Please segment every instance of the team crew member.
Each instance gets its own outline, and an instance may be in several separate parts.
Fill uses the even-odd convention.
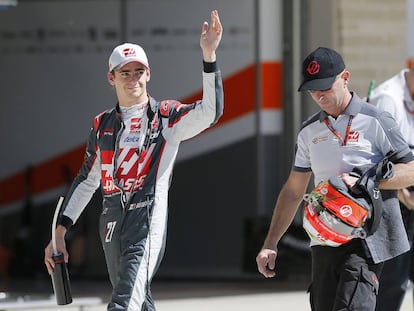
[[[393,177],[379,182],[383,209],[377,231],[364,237],[354,238],[347,242],[334,247],[325,240],[311,234],[312,270],[312,282],[309,289],[311,309],[315,311],[356,310],[371,311],[375,309],[378,280],[384,261],[406,252],[409,248],[399,209],[396,190],[414,184],[414,159],[394,120],[388,113],[382,112],[359,98],[356,93],[349,91],[350,73],[346,68],[342,56],[330,48],[317,48],[303,62],[303,81],[298,91],[307,91],[321,110],[304,122],[297,138],[297,146],[292,170],[278,197],[269,230],[261,250],[256,257],[258,269],[265,277],[275,277],[275,272],[278,243],[292,221],[301,203],[313,172],[315,186],[333,177],[338,177],[350,188],[354,186],[358,179],[352,172],[356,167],[363,171],[382,160],[390,151],[395,152]]]
[[[150,284],[163,256],[166,238],[168,189],[175,159],[181,141],[191,138],[216,123],[223,111],[223,93],[221,75],[216,60],[216,52],[222,37],[222,27],[218,13],[215,9],[210,15],[211,21],[203,23],[200,40],[203,58],[203,99],[188,105],[174,100],[157,101],[147,93],[147,84],[150,79],[150,67],[144,50],[136,44],[126,43],[115,47],[109,59],[108,81],[115,89],[118,100],[116,107],[103,112],[95,117],[89,138],[84,162],[68,193],[62,206],[63,212],[56,230],[57,248],[69,260],[64,238],[67,231],[76,221],[100,184],[103,197],[103,206],[100,218],[100,234],[110,279],[113,287],[112,295],[107,310],[155,310],[150,290]],[[52,247],[50,242],[45,251],[45,263],[50,274],[53,270]]]
[[[385,262],[383,272],[380,279],[380,286],[376,311],[396,311],[400,309],[409,283],[410,270],[412,269],[414,230],[414,187],[410,187],[398,190],[398,196],[400,200],[400,207],[405,227],[411,247],[410,251],[402,255]],[[394,76],[381,84],[373,90],[370,102],[375,105],[380,109],[388,112],[395,118],[405,139],[414,154],[414,68],[409,69],[404,69]]]

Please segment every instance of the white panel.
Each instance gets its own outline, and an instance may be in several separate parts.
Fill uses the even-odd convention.
[[[200,88],[201,76],[197,75],[201,69],[202,56],[199,41],[200,34],[203,21],[210,21],[210,10],[217,9],[224,29],[222,41],[217,52],[219,65],[224,75],[239,71],[254,62],[254,0],[228,0],[224,1],[214,0],[205,1],[201,0],[176,0],[170,1],[160,0],[142,1],[130,0],[128,12],[128,40],[144,45],[148,54],[154,80],[161,79],[162,83],[149,85],[154,97],[184,98]],[[137,12],[148,12],[143,15]]]
[[[250,113],[236,120],[229,122],[220,127],[214,128],[196,137],[182,143],[177,158],[178,161],[182,161],[189,158],[201,155],[208,152],[254,137],[256,135],[255,126],[256,113]],[[260,131],[262,135],[275,135],[280,134],[283,128],[283,116],[281,110],[271,109],[261,111],[261,126]]]
[[[414,59],[414,0],[407,0],[407,28],[406,32],[407,48],[407,56],[410,58]]]
[[[282,41],[283,31],[282,27],[283,23],[282,12],[282,0],[259,0],[259,14],[260,50],[260,61],[282,61]]]
[[[2,149],[9,152],[2,152],[1,178],[23,169],[28,165],[35,165],[85,143],[93,117],[98,113],[113,106],[116,100],[114,92],[107,82],[106,77],[108,57],[114,46],[121,41],[123,25],[127,24],[126,39],[143,44],[147,52],[152,70],[152,77],[149,87],[150,94],[159,99],[184,98],[201,89],[201,50],[199,46],[199,37],[203,20],[208,20],[211,9],[218,9],[224,28],[223,40],[218,52],[218,60],[224,77],[245,68],[254,61],[254,0],[191,0],[135,0],[127,1],[126,21],[121,20],[121,2],[112,0],[50,1],[20,1],[18,6],[10,10],[0,12],[0,60],[1,76],[0,131],[2,135]]]
[[[217,128],[214,128],[196,137],[182,143],[177,157],[177,161],[180,161],[212,151],[252,137],[255,135],[255,114],[251,113],[231,122],[229,122],[222,126]]]
[[[262,109],[260,112],[261,116],[260,117],[261,120],[260,129],[261,134],[266,135],[278,135],[282,133],[283,127],[283,114],[282,110],[278,109]]]
[[[118,40],[113,34],[119,33],[119,11],[117,2],[105,1],[105,5],[97,5],[101,2],[84,0],[71,2],[59,1],[31,1],[20,2],[18,6],[10,10],[0,12],[0,63],[1,73],[0,77],[1,93],[0,131],[2,135],[3,150],[9,151],[2,154],[2,165],[0,169],[0,177],[23,169],[28,165],[36,164],[81,144],[86,141],[93,116],[99,112],[114,104],[115,98],[106,80],[107,60],[111,48]]]

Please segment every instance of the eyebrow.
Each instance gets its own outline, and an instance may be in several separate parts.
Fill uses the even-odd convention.
[[[142,68],[140,67],[141,68],[131,69],[127,69],[119,70],[119,72],[125,72],[140,71],[144,71],[147,69],[143,67]]]

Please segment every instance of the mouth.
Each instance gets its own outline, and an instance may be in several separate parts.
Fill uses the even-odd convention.
[[[140,89],[139,85],[136,85],[128,87],[128,90],[134,91]]]

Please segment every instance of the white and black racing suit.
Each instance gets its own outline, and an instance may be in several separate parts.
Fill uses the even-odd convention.
[[[167,223],[167,211],[168,191],[173,168],[180,142],[196,135],[216,123],[223,112],[223,92],[221,74],[217,64],[203,62],[203,99],[188,105],[175,100],[156,101],[153,97],[149,97],[143,129],[145,136],[141,147],[136,149],[136,155],[138,159],[137,172],[128,195],[123,191],[124,187],[116,177],[115,171],[119,150],[119,139],[124,128],[118,105],[96,116],[90,133],[84,162],[65,199],[59,223],[68,228],[76,221],[96,190],[100,186],[103,197],[102,213],[100,217],[100,234],[110,279],[113,289],[111,300],[108,305],[108,310],[155,310],[150,291],[150,283],[162,259],[165,247]]]

